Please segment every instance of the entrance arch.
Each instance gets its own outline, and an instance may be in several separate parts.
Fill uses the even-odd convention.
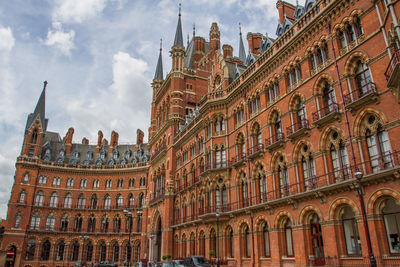
[[[150,259],[156,261],[161,261],[162,257],[162,222],[160,214],[157,210],[153,217],[151,228],[150,243],[151,244],[150,249]]]

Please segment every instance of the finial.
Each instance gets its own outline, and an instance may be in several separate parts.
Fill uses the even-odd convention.
[[[193,23],[193,37],[195,37],[195,23]]]
[[[179,3],[179,18],[181,15],[181,3]]]
[[[242,31],[241,33],[242,27],[242,25],[239,21],[239,27],[240,35],[242,35]]]
[[[45,79],[44,84],[43,90],[45,90],[47,86],[48,83]]]
[[[299,3],[298,0],[296,0],[296,4],[298,7]]]
[[[160,53],[162,50],[162,38],[160,38]]]

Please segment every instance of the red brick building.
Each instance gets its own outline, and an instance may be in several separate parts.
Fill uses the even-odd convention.
[[[153,82],[153,96],[149,143],[144,145],[140,137],[136,146],[118,146],[118,134],[112,134],[110,145],[104,141],[100,132],[97,146],[92,146],[94,160],[84,165],[85,144],[72,144],[72,129],[62,141],[56,134],[46,131],[47,121],[44,117],[44,94],[39,100],[38,107],[28,121],[23,150],[16,163],[17,168],[2,245],[3,254],[15,250],[20,266],[61,266],[60,255],[70,264],[76,261],[96,262],[105,259],[123,264],[127,257],[133,261],[140,255],[156,261],[169,254],[173,258],[182,258],[189,255],[202,255],[213,260],[220,258],[224,266],[335,266],[368,265],[373,254],[379,266],[398,266],[400,250],[400,165],[399,144],[400,138],[399,1],[383,1],[310,0],[295,6],[279,0],[277,6],[280,20],[276,30],[277,40],[257,33],[247,33],[249,52],[246,56],[241,34],[238,57],[233,56],[233,46],[220,44],[220,33],[217,23],[212,23],[208,39],[194,35],[186,48],[183,43],[180,13],[174,43],[171,49],[172,65],[169,73],[164,79],[161,50]],[[130,250],[123,208],[131,210],[135,229]],[[102,232],[103,217],[108,217],[110,224],[121,219],[119,231]],[[50,205],[53,191],[64,198],[56,208]],[[64,213],[71,217],[66,234],[61,230]],[[99,207],[91,210],[91,196],[99,194]],[[55,217],[55,231],[46,229],[49,216]],[[87,188],[83,189],[76,183],[71,187],[71,178],[77,182],[87,178]],[[61,177],[61,183],[55,190],[50,177]],[[131,151],[129,161],[119,161],[125,150]],[[89,222],[95,216],[97,224],[93,231],[89,231]],[[65,205],[69,191],[72,197],[71,208]],[[88,208],[80,209],[81,192]],[[75,221],[79,227],[79,217],[83,226],[75,233]],[[133,207],[129,205],[131,192],[134,196]],[[66,245],[59,255],[61,241]],[[91,187],[98,180],[101,188]],[[131,161],[132,155],[139,155],[138,159]],[[130,188],[129,179],[136,179]],[[26,194],[21,203],[22,191]]]

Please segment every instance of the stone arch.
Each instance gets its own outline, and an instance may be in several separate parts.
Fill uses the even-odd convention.
[[[237,223],[237,233],[243,233],[243,231],[246,226],[249,227],[250,230],[250,225],[251,225],[247,219],[243,219],[241,220]]]
[[[242,168],[243,169],[238,170],[236,175],[236,179],[238,186],[243,179],[242,178],[242,174],[244,174],[244,179],[247,184],[247,175],[246,171]]]
[[[333,85],[334,84],[334,80],[332,76],[326,73],[321,73],[323,74],[319,75],[315,81],[313,88],[313,95],[322,95],[324,88],[325,83],[323,82],[327,81],[330,85]]]
[[[311,205],[308,205],[304,206],[299,215],[298,222],[303,225],[307,224],[306,220],[309,214],[312,213],[316,213],[322,222],[323,220],[324,222],[324,218],[321,211],[318,207],[315,206],[310,204]]]
[[[256,229],[256,231],[262,231],[263,223],[264,222],[266,222],[268,226],[269,229],[271,226],[271,225],[267,217],[268,216],[262,215],[260,215],[256,217],[254,225],[254,229]]]
[[[270,170],[275,170],[277,168],[277,164],[278,160],[281,161],[280,158],[281,157],[283,157],[282,160],[283,158],[282,162],[287,163],[288,163],[288,161],[286,155],[281,151],[277,151],[275,152],[274,152],[271,158],[270,165]]]
[[[329,125],[323,129],[321,135],[320,134],[319,146],[319,150],[324,151],[328,148],[326,148],[328,137],[329,139],[329,134],[333,131],[337,131],[342,138],[343,141],[345,141],[344,137],[346,136],[343,129],[339,126],[334,124],[330,124],[332,125]]]
[[[264,175],[266,171],[266,167],[264,162],[260,160],[257,160],[253,165],[251,175],[251,177],[256,177],[259,172],[261,166],[261,170],[262,168]]]
[[[290,98],[289,103],[289,111],[294,111],[296,110],[297,100],[297,99],[301,99],[299,100],[304,103],[305,102],[305,98],[304,94],[298,92],[294,93]]]
[[[300,154],[300,149],[304,146],[302,145],[306,145],[308,146],[310,151],[314,151],[313,147],[310,141],[306,139],[299,139],[295,144],[293,148],[292,157],[292,162],[297,162],[299,160],[298,158]]]
[[[292,225],[294,225],[296,224],[294,219],[290,212],[286,210],[282,210],[278,212],[274,220],[274,228],[279,229],[282,224],[284,218],[286,217],[290,219],[292,223]]]
[[[223,233],[226,235],[229,228],[231,228],[234,233],[234,226],[229,223],[228,223],[224,226],[223,231]]]
[[[334,200],[329,208],[329,216],[328,220],[336,220],[339,218],[339,214],[338,214],[340,207],[347,205],[350,206],[355,214],[356,218],[357,216],[361,216],[361,213],[358,207],[354,201],[349,198],[345,197],[340,197]]]
[[[365,52],[361,51],[355,51],[348,57],[345,63],[345,68],[344,75],[346,76],[350,76],[354,74],[354,70],[356,69],[356,65],[358,61],[359,60],[367,65],[368,65],[369,61],[370,60],[368,55]]]
[[[367,107],[363,109],[356,115],[355,121],[354,119],[353,130],[354,136],[360,136],[361,134],[362,123],[365,117],[369,114],[374,114],[380,119],[383,124],[386,124],[388,121],[386,115],[380,110],[374,107]]]
[[[281,112],[279,108],[275,106],[270,110],[270,111],[267,116],[267,122],[268,124],[272,124],[273,123],[276,116],[281,116]]]
[[[158,209],[156,209],[153,213],[152,219],[151,221],[151,225],[150,227],[151,231],[155,231],[157,230],[157,226],[156,223],[157,225],[159,218],[161,221],[161,215]]]
[[[380,205],[381,204],[379,200],[386,197],[391,197],[395,199],[399,204],[400,202],[400,193],[397,191],[390,188],[382,188],[377,190],[373,193],[371,195],[368,199],[367,202],[367,210],[369,214],[379,214],[378,209]]]

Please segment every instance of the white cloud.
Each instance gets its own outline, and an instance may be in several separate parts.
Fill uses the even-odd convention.
[[[59,0],[55,9],[53,13],[53,20],[62,22],[67,23],[81,23],[86,20],[87,20],[96,16],[102,12],[106,6],[107,0]]]
[[[75,31],[73,30],[68,31],[70,32],[65,32],[62,28],[62,27],[61,23],[57,22],[53,22],[53,28],[55,29],[49,29],[47,34],[47,38],[44,42],[45,45],[49,46],[53,46],[57,48],[59,50],[65,55],[70,55],[70,51],[75,47],[74,44]]]
[[[10,52],[13,47],[15,43],[15,39],[14,39],[12,31],[10,27],[5,28],[0,25],[0,52],[2,51],[6,52]]]
[[[143,101],[148,100],[151,95],[150,93],[151,88],[149,88],[150,81],[146,78],[145,73],[148,69],[148,65],[145,61],[131,57],[130,55],[124,52],[119,52],[113,56],[113,84],[111,85],[111,89],[116,95],[118,99],[126,104],[129,104],[134,111],[144,110],[143,103],[149,104],[149,101]]]

